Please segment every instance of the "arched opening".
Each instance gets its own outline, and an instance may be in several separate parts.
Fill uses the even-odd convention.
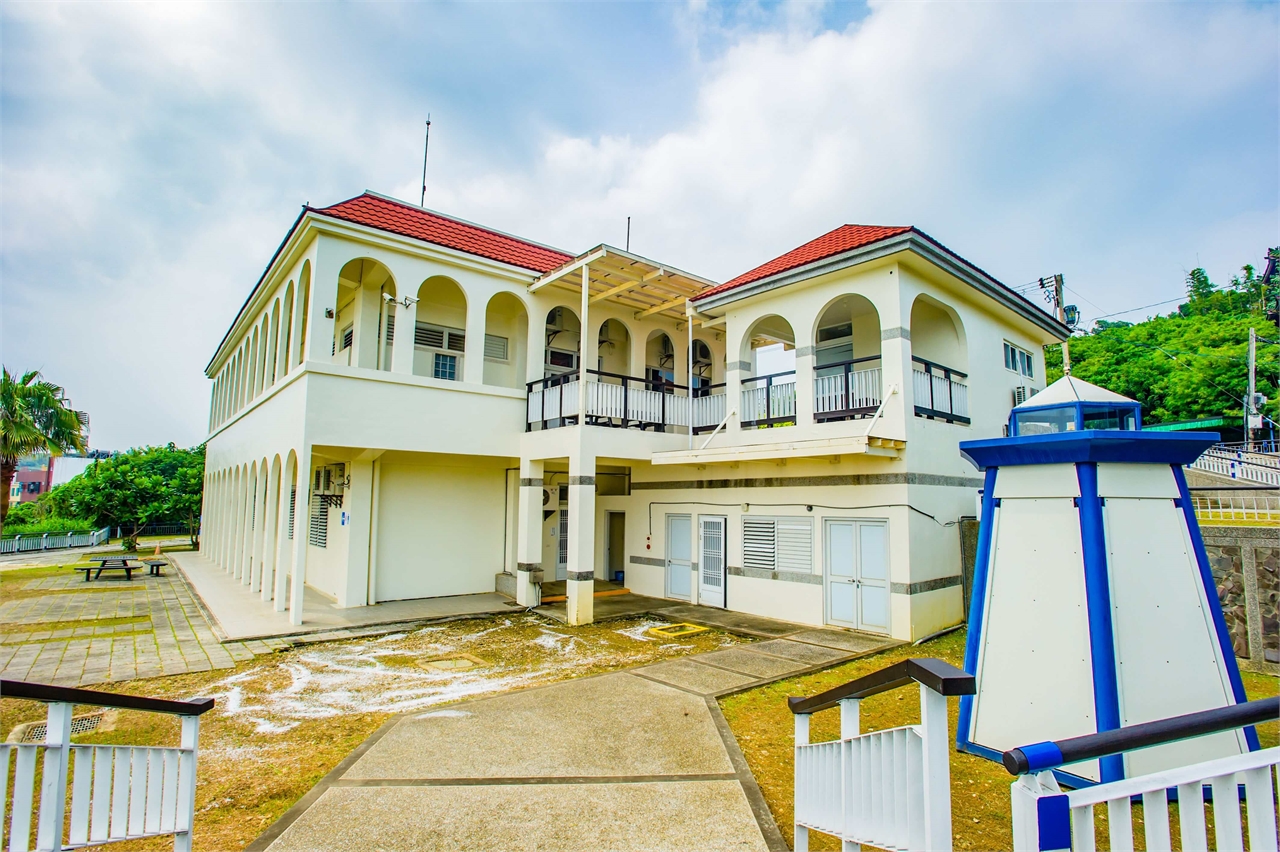
[[[294,339],[298,342],[293,364],[303,364],[306,359],[306,339],[308,331],[309,298],[311,271],[310,263],[308,261],[303,264],[298,292],[296,300],[299,306],[295,312],[294,323]]]
[[[631,336],[627,326],[617,319],[610,318],[605,320],[599,327],[597,352],[599,369],[602,374],[614,374],[600,376],[602,382],[617,384],[623,382],[618,376],[630,376]]]
[[[283,312],[281,326],[280,375],[287,375],[291,367],[290,360],[294,306],[294,284],[291,280],[286,287],[283,303]]]
[[[334,318],[334,337],[331,350],[335,362],[351,366],[377,369],[379,362],[378,350],[381,336],[381,320],[385,305],[383,293],[395,289],[390,270],[380,262],[369,258],[357,258],[346,263],[339,272],[337,297]]]
[[[487,385],[515,388],[523,387],[526,373],[528,314],[522,301],[513,294],[504,292],[494,295],[487,303],[485,317],[484,364],[483,381]]]
[[[830,302],[820,315],[815,328],[814,393],[815,421],[842,420],[873,415],[880,404],[882,379],[880,355],[880,326],[878,314],[871,302],[862,296],[849,293]]]
[[[561,376],[577,370],[580,347],[581,323],[575,312],[568,307],[558,306],[548,312],[545,328],[546,340],[544,363],[546,377]]]
[[[742,427],[768,427],[794,424],[796,416],[795,371],[795,335],[789,321],[777,315],[769,315],[754,321],[742,341],[740,352],[742,361],[749,365],[749,374],[742,377],[740,419]]]
[[[910,332],[912,355],[912,371],[915,413],[919,416],[967,424],[969,420],[967,397],[967,349],[963,326],[953,309],[925,295],[919,295],[913,303],[910,318]]]
[[[274,385],[278,378],[279,357],[279,337],[280,303],[278,298],[273,304],[270,314],[270,324],[269,333],[267,382],[268,386]]]
[[[267,367],[270,361],[268,352],[269,348],[269,317],[264,314],[259,327],[259,351],[257,363],[257,379],[255,387],[255,396],[260,395],[269,385],[267,373]]]
[[[463,377],[463,364],[467,307],[466,298],[460,286],[454,280],[441,276],[434,276],[423,282],[418,291],[415,336],[414,374],[449,381],[461,381]]]
[[[664,331],[653,331],[648,337],[645,349],[645,377],[647,389],[668,392],[673,392],[675,383],[676,359],[676,349],[670,337]]]
[[[700,338],[695,338],[693,342],[691,387],[693,396],[697,397],[707,395],[713,385],[723,381],[723,369],[717,372],[713,350],[709,344]]]
[[[249,351],[247,391],[246,403],[252,401],[257,395],[258,380],[260,376],[259,363],[259,335],[258,328],[254,327]]]

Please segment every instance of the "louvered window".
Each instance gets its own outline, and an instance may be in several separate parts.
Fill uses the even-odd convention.
[[[321,495],[314,495],[311,500],[311,509],[309,521],[309,544],[321,548],[327,547],[328,518],[329,512],[328,505]]]
[[[743,517],[743,567],[765,570],[811,573],[813,564],[813,525],[811,518],[771,518]]]
[[[504,361],[508,360],[508,339],[501,336],[485,334],[484,358],[495,360]]]
[[[353,343],[353,326],[349,325],[342,331],[342,349],[347,349],[351,347]]]
[[[421,322],[416,324],[414,344],[425,347],[460,352],[465,352],[465,334],[463,330],[445,327]]]
[[[394,338],[395,324],[395,320],[394,316],[389,314],[386,318],[387,324],[387,329],[385,338],[385,342],[389,344],[393,342]]]
[[[296,486],[291,486],[289,502],[289,509],[287,533],[287,538],[291,541],[294,537],[294,530],[296,506]]]

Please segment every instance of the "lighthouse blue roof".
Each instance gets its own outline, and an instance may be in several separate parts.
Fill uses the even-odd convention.
[[[1089,429],[961,442],[959,446],[962,455],[978,468],[1040,464],[1071,464],[1083,462],[1122,463],[1189,464],[1220,439],[1219,433],[1199,432],[1172,433]]]

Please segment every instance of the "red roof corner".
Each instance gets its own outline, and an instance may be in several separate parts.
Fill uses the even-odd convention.
[[[573,255],[404,203],[367,192],[361,195],[324,208],[307,208],[314,212],[334,218],[398,234],[541,273],[546,273],[572,260]]]
[[[742,286],[749,283],[829,257],[912,231],[912,227],[898,226],[843,225],[809,242],[724,283],[703,292],[696,297],[695,301]]]

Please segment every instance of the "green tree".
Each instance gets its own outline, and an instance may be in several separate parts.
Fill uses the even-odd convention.
[[[30,371],[20,376],[0,367],[0,532],[9,509],[11,487],[19,459],[32,453],[45,452],[56,455],[69,451],[84,451],[85,439],[78,413],[67,407],[63,388],[43,380],[39,371]]]
[[[198,535],[204,471],[205,449],[203,445],[190,449],[181,449],[170,443],[169,446],[137,448],[94,463],[81,475],[49,492],[48,498],[54,514],[64,517],[79,517],[91,520],[95,526],[109,525],[128,530],[124,535],[126,545],[134,543],[141,527],[151,523],[183,523],[194,545]]]

